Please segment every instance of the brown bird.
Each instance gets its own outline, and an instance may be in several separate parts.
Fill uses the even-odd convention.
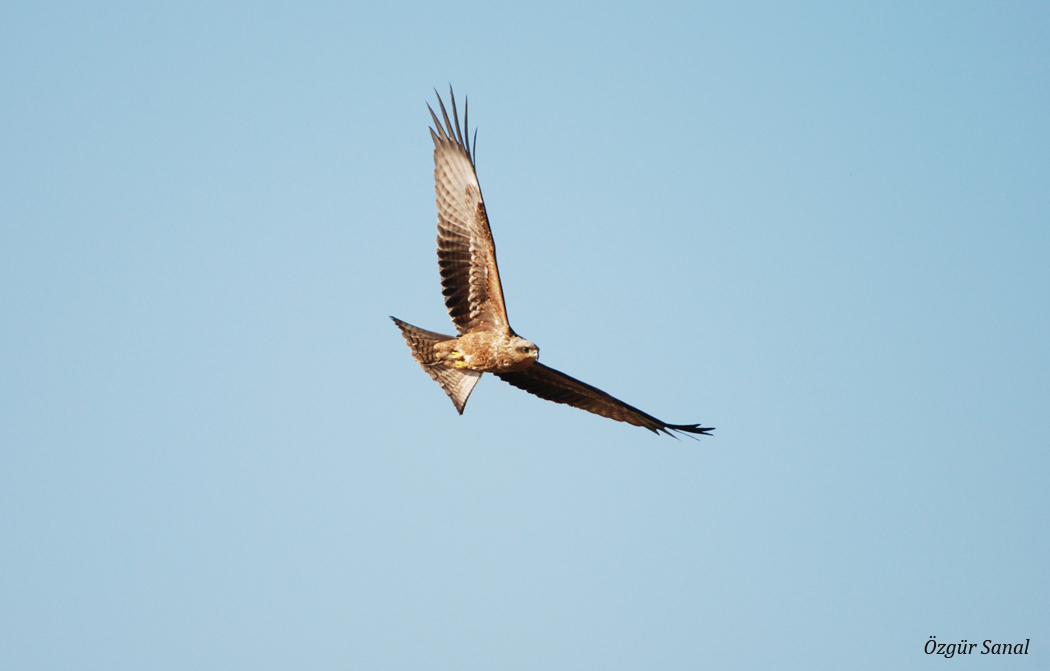
[[[539,347],[517,335],[509,324],[498,271],[495,248],[475,168],[469,135],[463,135],[451,87],[452,122],[438,93],[444,125],[428,104],[436,129],[430,128],[434,146],[436,204],[438,212],[438,258],[446,307],[459,335],[454,337],[420,329],[393,317],[417,362],[444,389],[461,415],[470,394],[484,372],[492,373],[512,385],[544,399],[573,406],[606,417],[670,435],[672,430],[708,436],[713,429],[694,424],[682,425],[668,424],[598,389],[538,362]],[[469,130],[465,101],[464,126]]]

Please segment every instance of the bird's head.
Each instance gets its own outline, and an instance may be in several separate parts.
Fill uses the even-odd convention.
[[[539,349],[535,344],[520,337],[515,337],[512,347],[516,358],[520,360],[534,360],[538,359]]]

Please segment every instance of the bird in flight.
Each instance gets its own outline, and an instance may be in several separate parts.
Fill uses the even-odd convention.
[[[671,431],[707,435],[714,429],[696,424],[668,424],[598,389],[538,362],[539,347],[516,334],[509,324],[497,266],[495,247],[475,169],[470,139],[460,126],[454,96],[450,88],[452,121],[438,93],[441,120],[427,104],[436,128],[429,129],[434,143],[436,205],[438,212],[438,258],[445,304],[459,335],[455,337],[424,330],[393,317],[417,362],[443,388],[461,415],[471,392],[484,373],[491,373],[508,383],[541,398],[579,408],[604,417],[672,435]],[[464,102],[464,126],[469,133],[467,106]]]

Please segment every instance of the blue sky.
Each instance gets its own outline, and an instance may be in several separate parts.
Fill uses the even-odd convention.
[[[1032,643],[1013,668],[1046,668],[1048,656],[1050,322],[1050,11],[1044,3],[460,4],[10,3],[0,14],[0,667],[15,669],[390,669],[915,668],[941,663],[921,651],[928,639]],[[428,329],[452,332],[439,289],[428,103],[451,84],[469,99],[479,167],[513,326],[541,347],[543,361],[670,422],[717,426],[713,438],[677,441],[532,397],[486,375],[462,415],[412,360],[388,314]],[[995,660],[977,655],[952,659],[958,668],[983,668]]]

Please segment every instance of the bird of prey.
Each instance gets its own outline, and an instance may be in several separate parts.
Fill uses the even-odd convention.
[[[512,385],[544,399],[576,407],[605,417],[671,435],[671,431],[709,435],[713,428],[692,424],[668,424],[598,389],[538,362],[539,347],[516,334],[509,324],[497,266],[495,247],[475,169],[470,139],[460,126],[455,100],[450,87],[452,121],[438,93],[438,101],[444,123],[427,104],[436,128],[429,129],[434,143],[435,186],[438,215],[437,251],[445,304],[459,335],[455,337],[420,329],[393,317],[418,364],[444,389],[461,415],[475,384],[484,373],[491,373]],[[469,133],[467,106],[464,102],[464,125]]]

